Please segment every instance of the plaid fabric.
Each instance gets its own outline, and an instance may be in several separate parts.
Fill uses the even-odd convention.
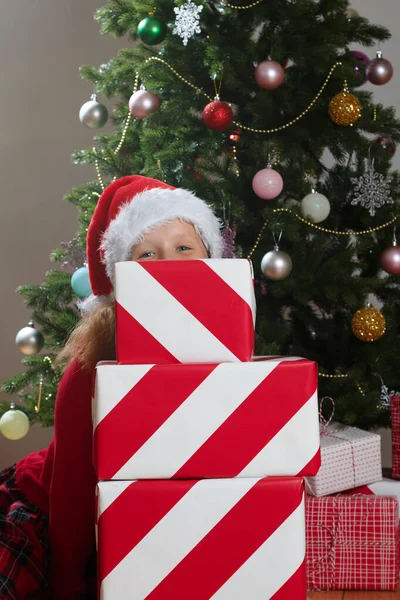
[[[49,550],[48,533],[48,516],[28,503],[16,486],[15,471],[15,466],[0,472],[0,600],[47,600],[50,596],[48,581]]]
[[[306,497],[306,568],[308,589],[313,591],[341,589],[372,590],[397,590],[399,563],[398,551],[399,530],[398,504],[396,498],[361,495],[349,496],[338,495],[329,497],[318,498]]]
[[[392,477],[396,479],[400,479],[400,395],[393,395],[390,399],[391,411],[392,433]]]

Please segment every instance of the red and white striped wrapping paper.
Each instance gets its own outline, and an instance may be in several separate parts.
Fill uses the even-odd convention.
[[[332,423],[327,427],[321,425],[321,467],[317,475],[313,477],[307,477],[307,491],[311,494],[319,497],[324,496],[378,481],[382,478],[381,447],[381,439],[380,435],[361,430],[357,428],[343,426],[337,423]]]
[[[396,479],[400,479],[400,395],[395,394],[390,397],[391,416],[392,434],[392,477]]]
[[[340,495],[321,498],[306,497],[306,558],[307,588],[314,591],[342,589],[367,590],[396,590],[398,583],[399,562],[398,557],[399,527],[398,504],[395,498],[361,495]]]
[[[246,259],[207,259],[209,260],[175,261],[122,262],[115,265],[116,327],[117,361],[122,364],[210,363],[250,361],[254,347],[255,301],[252,265]]]
[[[301,478],[275,478],[257,479],[238,479],[187,481],[126,481],[100,482],[98,489],[98,568],[101,600],[210,600],[268,600],[306,600],[304,559],[305,555],[305,535],[303,483]]]
[[[254,362],[201,365],[124,365],[101,363],[97,366],[93,407],[94,437],[94,460],[97,474],[100,480],[123,479],[185,479],[308,475],[316,474],[320,465],[317,393],[317,367],[314,362],[299,358],[277,357]]]

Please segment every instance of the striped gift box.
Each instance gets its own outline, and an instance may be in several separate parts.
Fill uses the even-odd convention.
[[[341,495],[318,498],[307,496],[306,501],[306,558],[307,588],[314,591],[325,590],[396,590],[398,584],[399,562],[398,548],[399,542],[399,526],[398,503],[396,498],[357,494],[359,495]]]
[[[252,264],[244,259],[212,259],[210,260],[127,262],[117,263],[115,268],[116,326],[117,360],[122,364],[209,363],[250,361],[254,347],[255,302]]]
[[[217,365],[121,365],[114,363],[100,363],[96,369],[93,406],[94,438],[94,458],[96,471],[100,480],[123,479],[186,479],[246,477],[314,475],[320,466],[318,409],[317,402],[317,368],[314,362],[299,358],[273,357],[246,363],[225,363]]]
[[[255,479],[237,479],[190,481],[124,481],[100,482],[98,489],[98,569],[101,600],[190,600],[269,600],[305,600],[305,536],[303,484],[301,478],[277,478]]]

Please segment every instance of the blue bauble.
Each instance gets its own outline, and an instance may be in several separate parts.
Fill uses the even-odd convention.
[[[80,268],[76,270],[72,276],[71,281],[71,286],[73,290],[77,295],[81,297],[86,297],[93,293],[92,292],[89,280],[88,268],[86,266]]]

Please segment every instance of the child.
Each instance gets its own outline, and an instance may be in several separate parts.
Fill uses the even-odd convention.
[[[221,256],[222,248],[219,221],[205,202],[184,189],[175,189],[162,182],[140,176],[127,176],[116,181],[106,188],[99,200],[88,231],[87,242],[88,267],[93,294],[81,303],[82,319],[57,359],[68,365],[59,386],[55,408],[55,434],[49,448],[28,456],[0,474],[0,600],[43,600],[48,598],[76,600],[88,598],[87,573],[95,543],[94,535],[96,475],[92,465],[92,434],[91,403],[93,370],[98,360],[115,359],[115,326],[113,300],[114,266],[116,262],[130,260],[194,259]]]

